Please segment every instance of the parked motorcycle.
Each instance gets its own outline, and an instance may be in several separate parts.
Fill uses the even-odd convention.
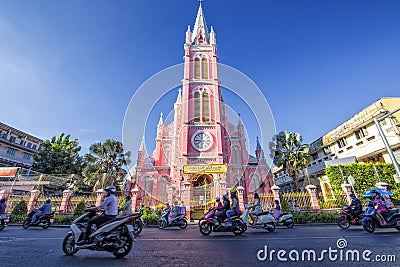
[[[166,227],[170,227],[177,226],[181,228],[181,229],[185,229],[187,226],[187,221],[186,214],[179,214],[170,222],[169,223],[168,217],[170,213],[170,211],[171,210],[168,209],[164,210],[158,222],[158,226],[160,229],[164,229]]]
[[[45,229],[49,228],[52,223],[53,223],[54,211],[50,213],[46,213],[41,215],[42,216],[37,217],[35,222],[31,224],[33,216],[39,211],[36,208],[29,213],[28,214],[22,225],[24,229],[27,229],[32,226],[39,226]]]
[[[133,233],[135,228],[131,224],[136,218],[136,220],[142,216],[143,210],[136,214],[117,217],[97,227],[94,224],[90,236],[90,242],[86,244],[76,244],[85,237],[85,233],[87,230],[88,221],[95,215],[96,210],[84,210],[87,212],[73,221],[70,227],[71,231],[67,233],[62,244],[62,249],[65,254],[69,256],[73,255],[81,249],[86,249],[100,251],[107,251],[112,253],[116,258],[121,258],[129,254],[132,247],[133,241],[135,238]]]
[[[395,228],[400,231],[400,214],[398,209],[389,209],[389,212],[382,214],[384,217],[387,223],[386,225],[382,225],[380,220],[376,213],[375,207],[376,203],[372,201],[369,201],[365,204],[367,205],[362,222],[363,227],[367,232],[372,233],[374,232],[376,228]]]
[[[5,214],[0,214],[0,231],[2,231],[4,229],[7,224],[9,220],[8,218],[8,214],[4,213]]]
[[[247,204],[245,206],[245,210],[242,216],[243,222],[249,227],[259,229],[264,229],[270,231],[268,232],[272,232],[274,231],[276,227],[276,223],[275,219],[271,214],[269,211],[264,212],[257,214],[257,216],[251,213],[250,211],[252,206],[251,206]]]
[[[231,219],[232,225],[230,226],[226,225],[223,221],[227,218],[222,218],[215,216],[215,209],[210,209],[208,213],[205,216],[204,221],[202,221],[199,227],[200,232],[205,236],[207,236],[212,232],[232,232],[236,235],[240,235],[244,233],[247,229],[247,227],[240,217],[241,214],[237,214],[232,216]]]
[[[364,216],[364,214],[362,213],[358,216],[353,216],[353,214],[350,206],[346,205],[343,208],[343,209],[337,220],[337,223],[340,228],[344,229],[348,229],[350,225],[360,225],[362,224],[361,221]]]

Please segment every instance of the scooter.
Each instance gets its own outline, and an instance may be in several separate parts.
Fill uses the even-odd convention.
[[[107,251],[112,253],[116,258],[121,258],[129,254],[135,239],[133,232],[135,232],[131,222],[143,215],[143,210],[136,214],[123,216],[107,221],[103,224],[96,227],[94,224],[90,236],[90,241],[87,243],[79,244],[79,241],[84,239],[87,228],[88,222],[99,210],[85,210],[86,213],[82,215],[73,221],[70,227],[71,231],[67,233],[62,244],[62,250],[67,256],[71,256],[78,252],[81,249],[86,249],[100,251]]]
[[[400,230],[400,214],[398,209],[389,209],[389,212],[382,214],[384,217],[387,223],[386,225],[382,225],[380,220],[376,213],[375,207],[376,203],[372,201],[369,201],[365,204],[367,205],[362,222],[363,227],[367,232],[372,233],[374,232],[376,228],[396,228],[399,232]]]
[[[280,214],[276,221],[276,225],[279,226],[286,226],[288,228],[292,228],[294,226],[293,215],[289,212],[284,212]]]
[[[274,231],[276,227],[276,223],[275,219],[271,214],[269,211],[263,212],[256,215],[250,213],[251,206],[247,204],[245,206],[245,210],[242,216],[243,222],[249,227],[259,229],[264,229],[270,231],[268,232],[272,232]]]
[[[350,225],[360,225],[362,224],[361,221],[364,215],[362,212],[359,216],[353,216],[353,214],[350,206],[346,205],[343,208],[343,209],[337,220],[337,223],[340,228],[344,229],[348,229]]]
[[[240,235],[244,233],[247,229],[247,225],[244,223],[240,217],[241,214],[232,215],[231,219],[232,225],[228,225],[223,221],[227,218],[222,216],[222,218],[215,216],[215,208],[209,210],[209,211],[205,216],[204,221],[201,222],[199,227],[200,233],[207,237],[211,232],[232,232],[236,235]]]
[[[29,213],[28,214],[22,225],[24,229],[28,229],[31,226],[39,226],[45,229],[49,228],[52,223],[53,223],[54,211],[50,213],[46,213],[36,218],[36,221],[33,223],[31,223],[33,217],[38,211],[36,208]]]
[[[5,214],[0,214],[0,231],[1,231],[6,227],[8,222],[9,222],[8,214],[4,213]]]
[[[187,222],[186,214],[179,214],[170,222],[169,223],[168,217],[170,213],[170,211],[171,210],[167,209],[162,213],[160,220],[159,218],[158,225],[159,229],[163,229],[166,227],[170,227],[177,226],[181,228],[181,229],[185,229],[186,228],[188,223]]]

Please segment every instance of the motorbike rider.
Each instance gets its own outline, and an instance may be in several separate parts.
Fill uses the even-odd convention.
[[[228,194],[224,194],[223,197],[223,205],[221,207],[217,207],[216,210],[217,210],[214,215],[222,219],[226,215],[226,211],[230,208],[230,202],[228,198]]]
[[[279,206],[279,202],[278,200],[274,200],[275,206],[273,213],[274,214],[272,214],[275,219],[276,221],[281,214],[282,214],[280,204]]]
[[[132,214],[132,203],[131,198],[128,194],[125,198],[125,204],[118,210],[121,211],[122,211],[122,215],[128,215]]]
[[[385,214],[388,210],[387,207],[381,202],[385,201],[378,191],[374,190],[370,193],[372,193],[374,197],[374,202],[377,204],[376,213],[379,218],[381,222],[381,225],[386,225],[387,223],[383,215],[384,212]]]
[[[231,220],[231,216],[236,214],[239,213],[239,203],[236,192],[231,192],[232,205],[231,209],[226,212],[226,213],[228,220],[227,226],[231,226],[232,224]]]
[[[262,212],[261,204],[259,195],[258,193],[254,193],[254,204],[251,208],[253,209],[252,214],[256,215]]]
[[[354,218],[355,217],[359,217],[362,212],[362,204],[360,200],[358,199],[354,193],[352,193],[348,196],[350,196],[352,200],[350,206],[352,208],[351,212]]]
[[[0,200],[0,215],[5,214],[5,212],[7,205],[5,204],[6,200],[7,199],[3,198],[1,199]],[[1,225],[5,224],[4,223],[4,219],[1,219]]]
[[[86,210],[94,210],[96,209],[101,210],[105,210],[102,214],[94,217],[88,221],[88,224],[86,229],[85,236],[83,240],[78,242],[80,244],[84,244],[89,242],[89,236],[91,233],[92,225],[94,224],[98,226],[106,222],[115,218],[118,214],[118,200],[116,196],[115,197],[116,187],[114,186],[109,186],[104,189],[106,198],[104,200],[100,205],[96,207],[92,207]]]
[[[33,215],[32,220],[30,224],[34,224],[35,223],[37,218],[47,213],[50,213],[51,211],[51,199],[47,199],[45,204],[43,204],[39,209],[38,207],[38,212]]]
[[[217,208],[219,208],[223,206],[223,205],[220,199],[220,197],[216,197],[215,202],[216,200]]]
[[[178,201],[174,201],[173,206],[174,204],[172,211],[170,211],[168,218],[169,223],[171,223],[176,217],[178,213]]]

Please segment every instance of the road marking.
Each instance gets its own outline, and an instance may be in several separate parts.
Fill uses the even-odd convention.
[[[263,240],[304,240],[305,238],[310,239],[337,239],[341,237],[339,236],[335,236],[329,237],[325,236],[309,237],[270,237],[250,238],[236,237],[217,238],[212,236],[207,236],[209,237],[199,238],[142,238],[138,237],[137,240],[140,241],[140,240],[145,241],[210,241],[208,240],[217,241],[224,241],[228,240],[239,241]],[[349,236],[346,238],[365,238],[365,236]],[[388,236],[390,235],[385,235]]]

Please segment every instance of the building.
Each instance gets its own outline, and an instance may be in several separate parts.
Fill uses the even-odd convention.
[[[149,157],[145,158],[146,152],[143,138],[138,154],[135,184],[139,190],[137,204],[153,205],[170,200],[168,197],[172,195],[172,199],[181,200],[181,191],[185,183],[190,183],[190,203],[193,211],[196,207],[209,203],[214,197],[219,196],[235,186],[243,186],[245,195],[251,192],[270,192],[271,180],[268,175],[269,171],[259,140],[257,139],[254,157],[247,152],[245,128],[239,116],[236,126],[228,121],[226,107],[223,99],[218,76],[218,63],[216,35],[212,27],[208,29],[200,3],[193,31],[188,27],[184,49],[184,69],[182,87],[178,92],[177,100],[174,104],[174,118],[172,123],[165,125],[161,114],[157,127],[156,146],[154,153]],[[200,173],[192,170],[207,167],[207,171]]]
[[[381,117],[395,110],[400,107],[400,98],[381,98],[362,110],[351,118],[346,121],[320,138],[310,144],[310,153],[314,160],[308,166],[307,171],[312,180],[325,174],[325,169],[328,165],[335,164],[348,164],[354,162],[371,162],[392,163],[373,119]],[[387,139],[398,161],[400,161],[400,112],[397,112],[380,123]],[[292,191],[292,179],[286,174],[277,168],[273,170],[276,184],[284,191]],[[304,184],[304,177],[308,176],[304,173],[300,178],[300,182]]]
[[[33,162],[33,157],[41,148],[43,141],[40,139],[29,134],[19,130],[0,122],[0,167],[23,167],[28,169],[32,166]]]

